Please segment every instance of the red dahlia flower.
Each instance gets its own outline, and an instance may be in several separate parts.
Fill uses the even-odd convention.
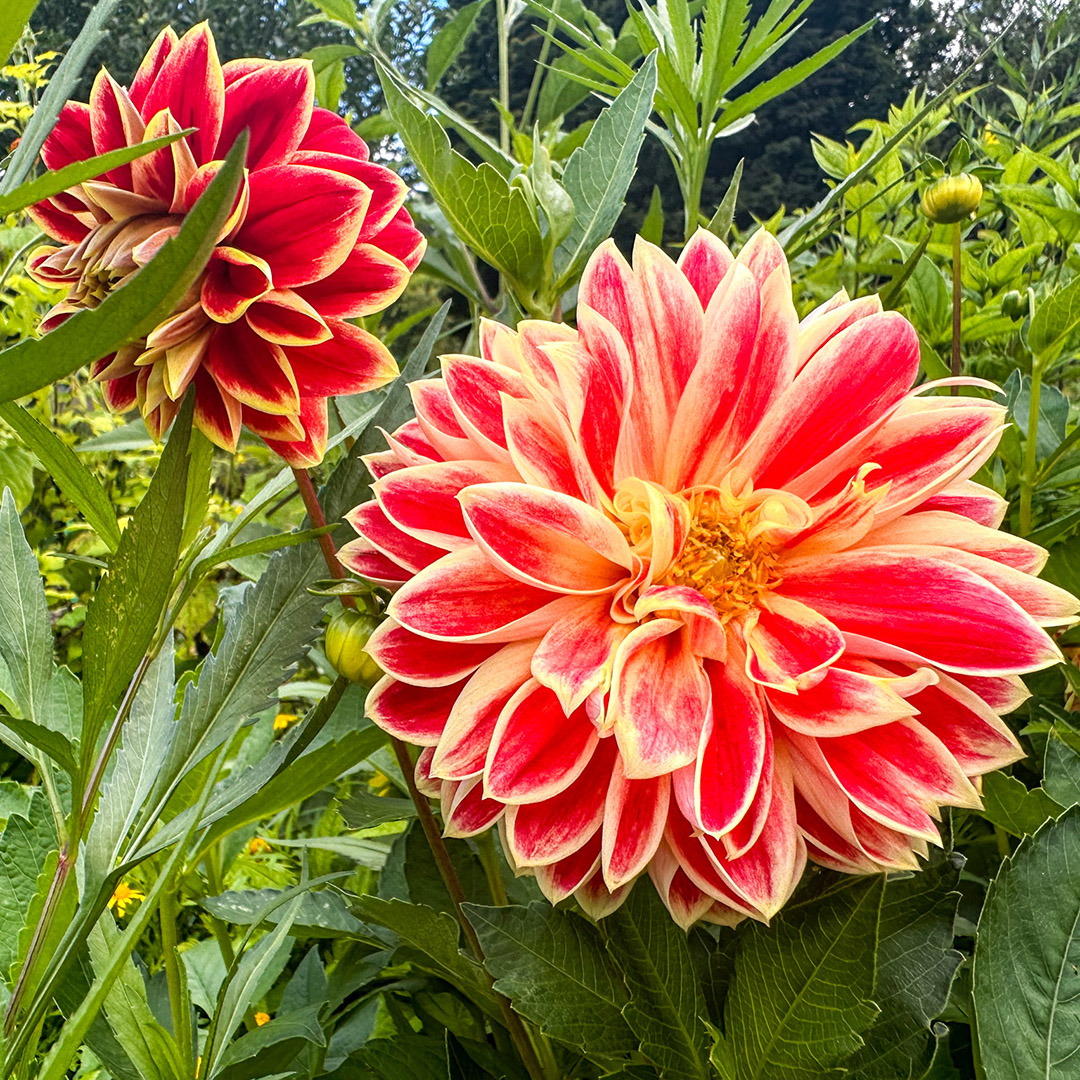
[[[593,255],[580,286],[576,330],[542,321],[482,328],[482,357],[446,356],[441,377],[412,384],[416,414],[370,462],[376,497],[349,515],[360,536],[341,552],[354,571],[397,590],[368,648],[388,673],[369,696],[369,713],[386,731],[424,747],[418,770],[427,791],[440,794],[448,833],[467,836],[500,821],[508,854],[555,902],[573,892],[594,915],[611,910],[645,869],[679,923],[770,916],[785,904],[807,860],[854,873],[913,867],[939,837],[935,818],[941,805],[979,806],[975,777],[1023,756],[1001,716],[1026,697],[1019,674],[1055,664],[1061,654],[1042,626],[1069,622],[1079,606],[1071,595],[1035,577],[1047,554],[1025,540],[998,532],[1004,500],[969,479],[991,454],[1006,422],[1002,406],[984,398],[935,396],[917,388],[918,342],[911,324],[870,297],[850,301],[843,293],[798,322],[785,257],[775,239],[760,231],[734,260],[723,243],[701,230],[674,263],[653,245],[638,242],[632,269],[609,242]]]
[[[28,264],[37,281],[70,290],[41,324],[46,331],[82,308],[93,307],[148,261],[179,226],[243,129],[251,131],[244,185],[204,272],[173,315],[147,336],[92,365],[110,407],[119,411],[137,405],[155,439],[169,427],[190,384],[195,386],[195,423],[217,446],[234,450],[243,424],[293,465],[304,466],[320,462],[326,442],[326,397],[372,390],[396,376],[396,362],[376,338],[345,320],[379,311],[398,297],[423,254],[424,241],[403,207],[407,187],[393,172],[369,161],[367,147],[342,118],[314,105],[314,79],[310,61],[243,59],[220,65],[210,29],[203,23],[180,38],[169,28],[159,35],[127,90],[103,70],[94,83],[89,105],[68,101],[41,152],[49,170],[193,126],[194,134],[35,206],[30,213],[42,229],[64,246],[37,248]]]

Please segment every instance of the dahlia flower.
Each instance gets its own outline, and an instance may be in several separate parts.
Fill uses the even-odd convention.
[[[1072,621],[1078,601],[1036,576],[1047,554],[1028,541],[998,532],[1005,502],[971,477],[992,453],[1006,422],[1003,407],[989,398],[940,396],[916,383],[919,359],[915,329],[872,297],[849,300],[843,292],[799,322],[793,304],[788,266],[777,241],[760,231],[737,256],[701,230],[674,263],[654,245],[638,242],[632,268],[609,242],[593,255],[580,285],[576,329],[541,321],[482,326],[481,357],[444,356],[441,376],[412,384],[415,414],[370,461],[375,497],[348,515],[359,535],[340,554],[353,570],[396,591],[368,649],[387,673],[370,694],[368,712],[385,730],[423,748],[416,768],[424,791],[441,796],[447,833],[464,837],[499,822],[508,858],[555,902],[571,894],[594,916],[613,910],[645,871],[679,923],[771,917],[788,899],[808,859],[853,874],[915,867],[938,837],[940,806],[979,807],[978,776],[1023,756],[1002,716],[1026,697],[1019,675],[1059,662],[1060,652],[1043,627]]]
[[[396,362],[375,337],[345,320],[379,311],[398,297],[423,254],[424,241],[403,207],[407,187],[393,172],[369,161],[367,147],[342,118],[314,105],[314,78],[310,61],[246,59],[220,64],[210,29],[203,23],[179,38],[170,28],[160,33],[127,90],[103,70],[94,83],[89,104],[67,102],[41,152],[49,170],[191,127],[195,133],[33,207],[31,217],[60,245],[37,248],[28,261],[30,275],[43,284],[69,290],[41,324],[46,331],[120,287],[172,237],[244,128],[251,132],[242,190],[204,271],[172,315],[145,337],[96,362],[91,369],[112,409],[123,412],[136,404],[155,439],[171,425],[187,387],[195,386],[195,423],[215,444],[232,451],[243,426],[260,436],[290,464],[304,466],[321,461],[327,434],[326,397],[372,390],[396,376]]]

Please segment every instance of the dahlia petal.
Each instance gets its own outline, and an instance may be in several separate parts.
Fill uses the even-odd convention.
[[[206,23],[201,23],[187,32],[169,49],[147,89],[140,110],[143,117],[148,118],[167,108],[182,128],[193,127],[197,129],[190,139],[191,148],[197,162],[203,164],[213,160],[219,143],[224,109],[224,80],[213,37]]]
[[[447,461],[414,466],[396,471],[373,484],[373,492],[383,510],[396,525],[417,539],[447,550],[454,550],[474,545],[457,495],[464,489],[475,485],[509,480],[513,474],[506,466],[486,461]]]
[[[216,329],[212,323],[186,339],[166,349],[163,365],[164,388],[172,401],[179,401],[198,370],[208,356],[211,340]]]
[[[387,613],[420,635],[447,640],[486,642],[511,641],[541,635],[560,617],[581,603],[578,597],[563,597],[553,600],[551,593],[513,580],[495,569],[474,546],[450,553],[418,574],[397,592],[387,608]]]
[[[362,328],[337,319],[326,319],[325,324],[333,336],[328,340],[303,347],[286,347],[284,351],[296,378],[298,390],[302,396],[324,397],[363,393],[382,387],[397,377],[399,370],[393,355],[380,339]]]
[[[874,466],[865,465],[840,493],[824,503],[814,507],[812,523],[789,538],[784,545],[791,559],[804,558],[853,546],[869,533],[874,526],[877,509],[887,494],[887,485],[874,486],[870,491],[866,490],[866,476],[872,474]]]
[[[414,767],[414,775],[419,793],[429,798],[441,798],[442,784],[430,775],[430,765],[432,757],[433,748],[429,746],[421,748]]]
[[[455,415],[443,379],[427,379],[410,383],[409,388],[417,421],[425,437],[444,459],[480,459],[488,456],[484,449],[473,442],[462,428]]]
[[[264,260],[235,248],[221,245],[215,248],[208,264],[200,295],[200,302],[207,315],[215,321],[222,323],[235,322],[257,300],[272,291],[273,285],[270,267]]]
[[[504,428],[511,464],[526,483],[566,494],[597,506],[600,499],[584,495],[591,489],[587,467],[567,437],[555,427],[546,423],[526,403],[506,396],[503,400]]]
[[[404,532],[391,522],[376,502],[368,501],[355,508],[348,516],[349,523],[364,539],[401,566],[415,573],[434,562],[445,554],[444,550],[427,545]]]
[[[523,483],[483,483],[462,489],[457,496],[470,535],[500,570],[519,581],[552,591],[581,594],[607,592],[626,575],[633,561],[623,533],[603,513],[570,496],[538,489]]]
[[[308,346],[321,344],[333,337],[333,332],[316,309],[295,291],[277,289],[266,293],[248,307],[245,316],[248,326],[264,339],[281,346]]]
[[[684,930],[688,930],[716,904],[713,898],[698,888],[674,860],[674,856],[667,855],[664,861],[670,860],[672,864],[670,874],[659,868],[660,852],[665,850],[662,845],[648,868],[657,891],[675,922]]]
[[[734,262],[734,257],[726,245],[717,237],[706,229],[699,227],[680,253],[677,265],[690,283],[700,301],[703,310],[707,309],[714,292]]]
[[[543,685],[555,692],[564,710],[568,714],[581,705],[595,691],[607,691],[617,649],[630,631],[630,625],[616,622],[609,616],[609,597],[600,596],[584,600],[581,605],[554,623],[542,638],[533,655],[531,669],[533,676]]]
[[[518,323],[514,333],[521,371],[537,381],[545,389],[557,395],[559,390],[559,380],[557,371],[549,355],[550,348],[557,345],[578,342],[578,331],[562,323],[552,323],[541,320],[525,319]]]
[[[364,185],[343,174],[296,165],[280,165],[259,170],[249,175],[249,204],[246,218],[235,238],[236,246],[264,259],[270,266],[275,286],[280,289],[306,285],[325,277],[343,264],[354,247],[371,194]]]
[[[102,69],[96,77],[90,93],[89,112],[90,129],[95,154],[102,154],[141,142],[145,131],[144,121],[123,88],[115,82],[106,70]],[[104,176],[110,183],[129,189],[132,182],[132,166],[128,163],[108,171]]]
[[[1061,660],[1057,647],[1026,612],[986,580],[966,568],[933,559],[881,550],[857,550],[820,557],[787,569],[782,588],[787,598],[801,600],[829,619],[845,634],[878,640],[945,669],[980,675],[1010,674],[1038,670]]]
[[[367,160],[368,152],[366,144],[352,129],[346,120],[333,111],[316,106],[312,109],[309,124],[300,146],[300,151],[320,151],[340,154],[356,158],[361,161]]]
[[[612,740],[601,740],[582,773],[564,790],[543,801],[507,807],[506,822],[506,837],[516,865],[523,868],[550,864],[566,858],[583,847],[601,826],[614,763],[614,745]]]
[[[961,673],[953,673],[950,677],[973,691],[997,714],[1004,715],[1012,712],[1030,698],[1031,694],[1019,676],[988,677],[974,676]]]
[[[713,605],[698,590],[684,586],[675,586],[653,585],[642,590],[634,606],[634,617],[640,621],[652,614],[670,612],[701,617],[717,624],[721,621]]]
[[[303,287],[298,292],[325,317],[354,318],[367,316],[383,310],[396,300],[404,290],[409,280],[409,270],[400,260],[370,243],[358,243],[340,267],[321,279]]]
[[[748,649],[746,670],[751,680],[792,694],[819,681],[822,672],[842,655],[845,645],[843,637],[836,625],[813,605],[794,600],[786,588],[784,594],[774,593],[762,599],[753,617],[748,621],[745,633]]]
[[[367,237],[363,227],[360,236],[401,261],[411,273],[419,266],[424,256],[427,245],[426,239],[413,223],[412,218],[403,206],[397,212],[386,226],[379,230],[375,235]]]
[[[397,680],[387,674],[368,693],[364,711],[378,726],[395,737],[421,746],[432,747],[437,745],[445,727],[452,708],[463,686],[462,682],[435,687],[418,687]]]
[[[328,434],[328,418],[325,398],[305,398],[300,399],[299,420],[304,432],[303,438],[291,440],[280,440],[263,436],[268,446],[289,465],[298,468],[307,468],[320,464],[325,452]],[[245,418],[249,410],[245,407]]]
[[[27,208],[26,213],[40,229],[49,236],[67,244],[77,244],[89,234],[90,227],[71,214],[58,208],[53,200],[45,200]]]
[[[271,415],[296,415],[301,407],[294,373],[282,349],[258,335],[241,321],[218,326],[211,340],[206,366],[222,390],[243,404]]]
[[[467,838],[481,833],[497,822],[505,811],[502,803],[484,797],[482,783],[478,778],[456,783],[444,783],[443,809],[444,835],[453,838]]]
[[[625,902],[631,888],[629,884],[613,891],[607,887],[601,873],[597,872],[585,881],[575,892],[574,896],[582,911],[592,919],[598,921],[613,913]]]
[[[511,697],[500,714],[493,733],[484,768],[484,787],[486,796],[507,803],[536,803],[559,794],[577,779],[585,769],[593,755],[599,740],[595,727],[581,709],[566,717],[553,693],[530,677]]]
[[[405,569],[367,541],[361,538],[349,542],[338,549],[337,556],[341,564],[366,580],[393,589],[413,577],[413,572]]]
[[[507,460],[502,401],[503,395],[523,399],[529,398],[529,391],[521,375],[509,369],[474,357],[455,355],[441,357],[443,377],[451,405],[462,429],[495,460]]]
[[[604,883],[611,892],[626,885],[644,870],[663,839],[670,798],[670,778],[667,774],[638,779],[627,777],[621,756],[615,758],[605,802],[602,831],[602,867]]]
[[[56,171],[72,163],[84,161],[94,156],[96,152],[93,140],[89,106],[80,102],[68,101],[63,106],[52,129],[41,148],[41,159],[49,171]]]
[[[737,264],[748,268],[762,289],[778,269],[786,279],[786,289],[790,296],[790,275],[785,254],[778,240],[765,227],[760,227],[742,247],[736,259]]]
[[[141,62],[131,84],[129,95],[136,108],[142,109],[147,93],[168,57],[178,42],[178,37],[172,27],[166,27],[157,36]],[[51,170],[56,166],[46,163]]]
[[[433,774],[443,779],[458,780],[479,775],[483,770],[498,719],[509,700],[530,677],[529,664],[535,641],[524,641],[505,645],[483,660],[466,682],[452,709],[432,761]],[[478,649],[482,646],[461,646],[457,648]],[[447,648],[447,643],[436,643],[437,648]]]
[[[223,121],[220,136],[221,146],[231,146],[245,128],[249,133],[246,167],[251,171],[284,163],[299,146],[309,124],[314,97],[314,75],[310,60],[296,59],[265,64],[230,82],[224,92]]]
[[[881,300],[876,293],[834,306],[827,311],[818,310],[814,314],[818,317],[805,319],[800,324],[797,342],[796,371],[800,371],[819,349],[838,333],[859,320],[882,312]]]
[[[686,627],[677,620],[658,618],[634,628],[619,647],[614,664],[606,724],[613,727],[623,759],[626,778],[636,780],[667,773],[694,760],[709,711],[709,686],[698,659],[690,651]]]
[[[879,863],[866,854],[855,842],[831,827],[810,805],[800,794],[795,792],[796,814],[800,830],[807,841],[808,857],[817,864],[846,873],[866,874],[879,872],[893,867]]]
[[[496,646],[440,642],[418,637],[391,619],[385,619],[375,630],[364,647],[381,668],[399,681],[419,686],[438,686],[458,682],[470,676],[496,650]]]
[[[298,414],[270,414],[254,409],[250,406],[241,406],[243,421],[248,430],[265,440],[291,441],[302,440],[305,434],[304,426]]]
[[[1005,499],[992,490],[972,481],[968,480],[950,486],[922,502],[920,508],[925,511],[948,511],[968,518],[977,523],[992,529],[999,529],[1009,505]]]
[[[583,846],[568,856],[554,863],[536,867],[534,872],[537,883],[542,893],[553,905],[561,902],[581,888],[587,880],[593,878],[600,865],[601,851],[601,835],[598,829]]]

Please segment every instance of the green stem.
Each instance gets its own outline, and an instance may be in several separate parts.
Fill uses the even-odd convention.
[[[499,869],[499,860],[494,844],[493,831],[489,829],[475,838],[477,851],[493,901],[496,906],[507,906],[509,902]]]
[[[684,240],[689,241],[700,224],[700,212],[702,193],[709,154],[709,147],[698,144],[681,156],[681,161],[671,156],[677,172],[684,201]]]
[[[510,135],[509,126],[506,118],[509,112],[509,78],[508,41],[506,23],[506,0],[495,0],[498,47],[499,87],[499,100],[502,107],[500,114],[500,148],[508,154],[510,145]]]
[[[952,347],[950,371],[953,377],[959,377],[961,373],[961,314],[962,292],[961,271],[962,249],[961,223],[957,222],[954,226],[953,239],[952,284]],[[952,396],[956,396],[959,391],[959,386],[954,386],[949,389]]]
[[[545,65],[551,49],[551,35],[554,29],[555,21],[553,17],[548,19],[546,27],[546,33],[536,63],[526,102],[522,113],[521,124],[521,129],[527,132],[532,119],[533,110],[536,105],[541,83],[545,70]]]
[[[230,971],[235,962],[235,951],[225,923],[215,916],[209,915],[209,924],[226,969]],[[219,864],[220,846],[219,844],[208,850],[203,860],[203,865],[206,878],[208,894],[213,895],[220,895],[225,891]]]
[[[179,916],[179,882],[177,878],[175,892],[171,883],[162,892],[159,907],[159,915],[164,963],[168,989],[173,1032],[182,1058],[186,1063],[194,1064],[195,1054],[190,1019],[190,1009],[181,975],[178,948],[177,924]]]
[[[1033,517],[1032,507],[1037,465],[1037,441],[1042,374],[1042,366],[1038,358],[1033,358],[1030,390],[1027,437],[1025,443],[1020,488],[1020,509],[1019,532],[1022,537],[1026,537],[1032,531]]]

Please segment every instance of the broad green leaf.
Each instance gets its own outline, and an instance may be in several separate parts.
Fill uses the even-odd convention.
[[[220,229],[231,211],[243,174],[247,140],[246,132],[235,142],[224,165],[185,219],[178,234],[166,242],[152,260],[121,287],[112,292],[98,307],[75,314],[42,339],[28,339],[0,353],[0,401],[9,401],[31,393],[112,352],[124,344],[142,337],[173,312],[177,304],[202,271],[215,245]]]
[[[185,967],[189,992],[193,1003],[203,1010],[207,1016],[212,1016],[216,1006],[216,1002],[227,972],[218,942],[211,937],[194,943],[180,953],[180,958]]]
[[[569,233],[556,253],[555,267],[558,279],[553,292],[559,293],[572,285],[593,250],[609,236],[622,209],[644,136],[645,124],[652,110],[657,81],[656,56],[650,54],[629,84],[597,118],[583,145],[573,152],[565,167],[561,182],[574,203],[575,215]]]
[[[111,551],[115,551],[120,541],[120,533],[113,506],[98,481],[80,461],[74,452],[53,432],[42,424],[15,402],[0,403],[0,418],[12,428],[27,447],[34,453],[64,494],[82,513]]]
[[[305,891],[300,898],[300,904],[292,918],[290,932],[296,937],[325,938],[357,935],[362,929],[361,922],[349,913],[345,899],[334,890]],[[263,922],[274,926],[281,920],[280,908],[266,915],[268,905],[280,899],[284,893],[271,889],[228,892],[216,897],[205,897],[200,902],[201,906],[221,920],[239,926],[253,926]],[[347,874],[337,874],[338,879]]]
[[[369,828],[383,823],[407,820],[416,815],[415,807],[411,800],[389,797],[381,797],[361,789],[354,792],[338,804],[338,810],[347,828],[354,829]]]
[[[282,993],[278,1014],[287,1014],[298,1010],[308,1005],[325,1001],[328,996],[328,984],[325,969],[320,958],[318,945],[313,944],[293,973]]]
[[[864,1037],[866,1043],[846,1064],[849,1080],[909,1080],[914,1070],[929,1068],[935,1052],[932,1023],[945,1008],[954,974],[963,957],[952,948],[954,922],[958,900],[959,867],[948,858],[942,858],[917,874],[888,879],[881,911],[874,998],[882,1013]]]
[[[978,928],[973,965],[973,995],[980,1055],[987,1080],[1073,1080],[1080,1051],[1080,876],[1074,871],[1080,856],[1080,808],[1074,807],[1024,840],[1010,858],[1004,861],[989,889]]]
[[[8,0],[5,11],[0,12],[0,66],[6,64],[39,0]]]
[[[1045,364],[1056,359],[1071,333],[1080,323],[1080,280],[1075,280],[1040,301],[1032,318],[1028,334],[1028,344],[1033,354]]]
[[[619,970],[606,951],[599,929],[579,915],[536,902],[527,907],[487,907],[465,904],[465,912],[481,940],[488,969],[495,978],[495,989],[508,997],[516,1011],[536,1023],[543,1032],[594,1057],[634,1053],[639,1045],[621,1013],[630,996]]]
[[[150,485],[124,533],[109,568],[89,604],[83,634],[83,677],[84,707],[82,745],[86,770],[116,696],[126,687],[151,644],[173,587],[172,574],[178,560],[188,476],[188,444],[195,396],[190,395],[180,413]]]
[[[1047,741],[1045,755],[1043,785],[1048,795],[1063,807],[1070,807],[1080,803],[1080,755],[1062,736],[1056,725],[1050,732]]]
[[[318,1020],[322,1005],[317,1003],[305,1007],[289,1015],[275,1017],[238,1038],[225,1049],[214,1072],[209,1076],[226,1080],[247,1080],[252,1076],[265,1077],[289,1065],[305,1045],[326,1046],[326,1036]],[[281,1073],[284,1077],[292,1073]]]
[[[1036,436],[1036,453],[1039,460],[1051,456],[1065,438],[1070,407],[1068,398],[1053,385],[1043,382],[1040,387]],[[1012,418],[1023,439],[1027,440],[1030,421],[1031,395],[1032,382],[1031,377],[1014,372],[1019,377],[1016,382],[1011,375],[1005,386]]]
[[[712,1060],[724,1080],[833,1080],[843,1074],[835,1066],[864,1044],[861,1036],[880,1013],[873,1001],[876,951],[883,879],[879,878],[842,888],[813,901],[787,908],[768,925],[744,924],[734,961],[734,972],[725,1002],[724,1033],[715,1046]]]
[[[1036,832],[1047,820],[1057,818],[1064,809],[1041,787],[1030,790],[1017,778],[1000,772],[986,774],[982,782],[983,814],[994,824],[1019,837]]]
[[[635,888],[622,906],[606,920],[609,952],[622,971],[631,996],[622,1011],[629,1028],[640,1041],[642,1053],[656,1066],[660,1076],[688,1080],[709,1077],[705,1044],[705,1031],[701,1018],[706,1014],[703,996],[692,964],[685,931],[678,927],[652,888]]]
[[[73,778],[77,777],[79,769],[75,750],[71,742],[66,736],[33,721],[15,717],[5,717],[0,719],[0,723],[12,731],[26,744],[44,753]]]
[[[473,0],[456,11],[450,19],[434,36],[427,50],[425,58],[428,90],[433,90],[461,52],[473,30],[477,18],[488,0]]]
[[[22,715],[39,723],[43,719],[42,704],[53,669],[53,640],[37,558],[26,541],[19,515],[10,491],[5,488],[0,505],[0,655],[7,667],[12,693]]]
[[[71,96],[84,66],[105,38],[107,22],[119,4],[120,0],[98,0],[90,12],[80,32],[51,76],[13,155],[7,164],[0,182],[0,195],[7,194],[23,182],[31,169],[43,142],[54,126],[65,101]],[[28,0],[16,0],[16,12]],[[9,0],[5,0],[5,6],[10,7]]]
[[[59,169],[47,172],[33,181],[27,182],[0,196],[0,219],[52,196],[69,190],[88,180],[92,180],[114,169],[171,144],[196,130],[191,128],[176,133],[118,149],[80,161],[74,162]]]
[[[484,162],[478,167],[452,149],[448,136],[435,118],[424,113],[407,99],[385,68],[378,66],[387,107],[399,127],[400,135],[430,191],[461,240],[528,294],[534,293],[541,283],[543,264],[543,245],[538,223],[523,191],[510,185],[491,164]]]
[[[382,1080],[451,1080],[447,1065],[444,1039],[421,1035],[409,1029],[389,1037],[369,1041],[339,1072],[344,1080],[366,1080],[373,1077]],[[357,1066],[356,1071],[349,1069],[352,1062]]]

